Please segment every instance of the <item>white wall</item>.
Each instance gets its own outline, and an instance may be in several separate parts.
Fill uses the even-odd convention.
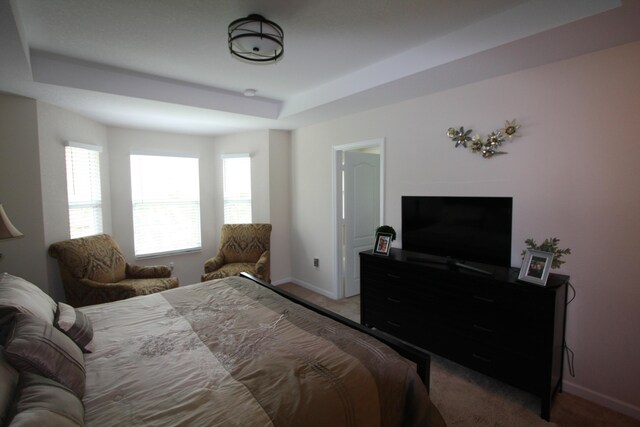
[[[220,201],[216,207],[217,222],[214,229],[219,239],[219,232],[223,223],[224,214],[223,203],[223,183],[222,156],[226,154],[238,154],[243,153],[251,155],[252,219],[253,223],[270,223],[269,190],[269,131],[262,130],[231,135],[216,137],[214,147],[212,151],[214,165],[216,170],[215,179],[221,184],[216,187],[216,200]]]
[[[44,228],[44,241],[47,248],[50,244],[70,238],[68,199],[66,181],[65,141],[72,141],[105,147],[100,154],[100,159],[103,212],[103,231],[111,234],[111,217],[109,167],[106,126],[66,110],[38,101],[38,120],[40,171],[42,186],[42,197]],[[49,293],[56,301],[65,300],[63,287],[56,259],[47,256],[47,275],[49,279]]]
[[[271,222],[270,181],[270,132],[266,130],[213,138],[214,137],[185,135],[109,127],[108,132],[111,185],[113,235],[120,245],[129,262],[146,265],[175,263],[174,273],[180,280],[181,286],[199,282],[206,260],[215,255],[219,246],[220,232],[223,223],[222,154],[250,153],[252,157],[252,198],[254,222]],[[200,172],[202,250],[194,253],[175,254],[156,258],[135,259],[134,250],[129,156],[132,152],[139,153],[187,155],[198,157]],[[289,260],[283,261],[278,257],[272,260],[272,273],[277,277],[284,277],[290,275]],[[288,231],[280,230],[277,236],[272,232],[272,236],[277,243],[282,239],[288,240]]]
[[[6,272],[29,280],[44,290],[49,291],[46,269],[47,258],[44,231],[40,169],[37,117],[37,104],[34,100],[0,93],[0,200],[13,224],[24,234],[23,238],[0,241],[0,251],[4,256],[0,261],[0,272]]]
[[[562,246],[572,248],[563,272],[569,274],[578,294],[567,310],[567,343],[575,352],[576,377],[564,376],[565,389],[640,418],[640,329],[640,292],[635,265],[640,256],[640,190],[639,144],[640,114],[640,43],[635,43],[492,79],[294,131],[292,135],[292,254],[293,276],[300,281],[335,293],[332,263],[321,261],[319,270],[311,267],[309,259],[316,255],[327,261],[332,258],[331,146],[382,137],[386,138],[385,222],[395,227],[400,236],[394,245],[401,246],[400,199],[402,195],[502,195],[514,197],[512,264],[518,267],[525,238],[559,237]],[[464,126],[483,134],[503,126],[505,120],[515,118],[522,124],[521,135],[503,148],[508,154],[487,160],[462,148],[456,148],[446,136],[446,128]]]
[[[174,276],[179,278],[181,286],[199,282],[204,269],[204,262],[213,254],[215,241],[210,232],[210,226],[214,221],[215,191],[217,180],[215,173],[216,166],[212,153],[213,141],[211,137],[185,135],[110,127],[107,131],[109,143],[110,173],[111,180],[112,234],[120,246],[128,262],[132,264],[151,265],[174,263]],[[134,249],[133,226],[130,169],[130,157],[131,153],[146,154],[188,155],[199,158],[202,244],[202,250],[197,252],[167,255],[162,257],[136,259]]]
[[[0,253],[4,254],[0,269],[25,278],[35,283],[59,301],[65,298],[56,261],[47,255],[48,245],[69,238],[64,142],[70,140],[106,147],[101,155],[104,231],[113,235],[129,262],[145,265],[175,263],[174,273],[184,285],[199,282],[205,261],[216,253],[219,242],[219,231],[223,222],[222,195],[222,153],[252,152],[253,217],[255,222],[275,222],[271,240],[276,255],[272,261],[272,277],[285,282],[291,275],[289,244],[289,229],[290,209],[289,198],[290,160],[288,156],[290,144],[289,132],[267,130],[216,138],[109,127],[69,111],[44,103],[22,97],[0,94],[0,199],[15,225],[25,234],[24,238],[0,242]],[[200,160],[202,248],[199,252],[136,260],[134,254],[129,157],[132,151],[197,156]],[[273,167],[275,172],[273,179],[269,176]],[[276,192],[272,201],[271,190]],[[271,149],[276,155],[270,156]]]
[[[231,135],[216,137],[212,150],[216,181],[220,183],[215,189],[216,209],[216,218],[213,229],[216,239],[216,250],[219,246],[219,232],[223,224],[222,163],[222,154],[251,153],[252,177],[252,219],[254,223],[271,223],[273,227],[271,237],[271,278],[273,283],[280,283],[289,280],[291,273],[289,243],[289,233],[290,205],[289,201],[290,161],[289,157],[290,145],[290,134],[286,131],[276,131],[263,130]]]
[[[291,237],[291,154],[291,136],[289,131],[270,130],[269,139],[270,213],[270,221],[273,228],[271,242],[271,274],[273,283],[279,284],[291,281],[291,249],[290,245]]]

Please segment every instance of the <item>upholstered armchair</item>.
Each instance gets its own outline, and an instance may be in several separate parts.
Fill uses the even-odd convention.
[[[204,268],[205,272],[200,279],[204,281],[237,275],[242,272],[246,272],[270,283],[270,236],[272,228],[271,224],[226,224],[222,226],[220,249],[216,256],[206,261]]]
[[[128,264],[115,240],[110,235],[103,234],[94,236],[72,239],[52,244],[48,251],[49,255],[58,260],[61,275],[68,304],[77,307],[115,301],[141,295],[149,294],[177,287],[179,283],[178,278],[171,277],[171,269],[166,266],[140,266]]]

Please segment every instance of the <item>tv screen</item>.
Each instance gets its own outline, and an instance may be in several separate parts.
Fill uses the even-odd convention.
[[[402,248],[406,250],[447,257],[460,262],[468,261],[509,267],[511,263],[512,207],[512,197],[458,197],[436,196],[402,196]]]

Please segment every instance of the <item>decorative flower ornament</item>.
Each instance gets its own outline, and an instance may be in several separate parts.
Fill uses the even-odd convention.
[[[471,140],[470,134],[472,130],[470,129],[465,132],[464,127],[460,127],[460,129],[458,130],[451,128],[448,129],[447,134],[452,140],[456,142],[456,147],[463,145],[466,149],[467,145],[467,142]]]
[[[506,120],[505,123],[504,127],[499,131],[501,132],[510,140],[515,136],[521,136],[518,134],[518,130],[521,126],[517,124],[516,123],[516,119],[514,119],[511,121]]]
[[[510,142],[513,136],[520,136],[518,130],[521,126],[516,123],[516,118],[511,121],[506,120],[504,128],[492,131],[485,139],[477,133],[470,137],[472,129],[465,130],[463,126],[458,129],[451,127],[447,130],[447,136],[455,142],[455,148],[461,145],[467,148],[467,143],[471,142],[470,147],[471,151],[475,153],[480,152],[484,158],[490,158],[496,155],[508,153],[497,150],[501,147],[506,137]]]
[[[497,131],[494,131],[489,134],[487,138],[487,144],[494,148],[501,146],[504,141],[504,138],[500,130]]]

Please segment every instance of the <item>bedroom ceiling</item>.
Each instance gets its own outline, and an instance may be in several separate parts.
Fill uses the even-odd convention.
[[[507,73],[640,39],[640,9],[636,0],[455,0],[295,0],[246,1],[170,0],[0,0],[0,91],[27,96],[82,114],[105,124],[186,133],[217,135],[255,129],[290,129],[438,91]],[[227,47],[227,25],[233,20],[256,12],[284,27],[285,55],[277,64],[256,65],[242,62],[230,56]],[[245,97],[242,92],[249,88],[257,90],[257,97]]]

